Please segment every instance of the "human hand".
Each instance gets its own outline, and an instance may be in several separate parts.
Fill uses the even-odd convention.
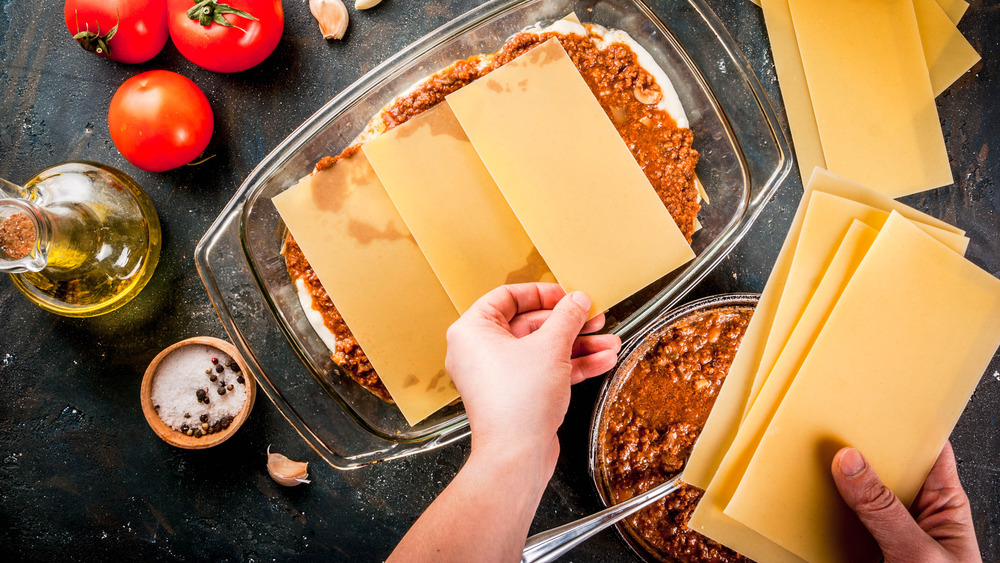
[[[582,335],[602,328],[604,315],[586,321],[591,299],[577,291],[567,297],[557,284],[504,285],[481,298],[449,328],[446,367],[463,399],[472,429],[472,454],[450,484],[417,521],[390,556],[390,561],[516,561],[521,555],[530,524],[557,461],[559,448],[556,432],[569,406],[570,385],[613,368],[622,343],[616,335]]]
[[[914,517],[882,482],[858,451],[852,448],[843,448],[833,457],[832,472],[836,485],[845,501],[853,510],[881,547],[886,563],[909,562],[960,562],[982,561],[974,530],[968,498],[961,485],[951,444],[946,443],[911,507]]]
[[[567,296],[559,285],[538,283],[502,286],[482,297],[449,328],[446,367],[463,399],[472,429],[473,450],[497,448],[541,456],[550,474],[559,452],[556,434],[568,408],[571,384],[605,372],[615,365],[622,341],[615,335],[580,335],[598,330],[604,325],[604,315],[586,322],[591,299],[578,291]]]

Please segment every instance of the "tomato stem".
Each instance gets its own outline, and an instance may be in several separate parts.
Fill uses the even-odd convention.
[[[256,17],[245,11],[234,8],[226,4],[221,4],[214,0],[193,0],[196,4],[186,12],[187,16],[192,20],[197,21],[203,26],[208,27],[215,23],[227,27],[239,29],[246,34],[246,30],[228,21],[224,16],[226,14],[233,14],[236,16],[255,21],[260,21]]]
[[[115,35],[119,29],[120,19],[120,15],[117,15],[117,20],[115,25],[106,34],[102,35],[100,28],[100,22],[97,23],[97,31],[93,32],[89,30],[89,22],[85,24],[85,29],[81,31],[79,24],[79,12],[75,10],[77,31],[73,38],[86,50],[102,56],[108,56],[111,51],[109,42]]]
[[[202,164],[210,160],[217,155],[213,154],[212,155],[190,162],[185,166],[197,166]],[[203,154],[198,156],[203,156],[204,152]]]

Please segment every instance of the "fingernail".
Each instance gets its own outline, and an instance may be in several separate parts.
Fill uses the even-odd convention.
[[[842,473],[848,477],[853,477],[865,469],[866,463],[862,455],[855,448],[847,448],[841,455],[839,461],[839,466]]]
[[[591,304],[591,299],[583,292],[579,291],[575,291],[570,294],[571,299],[585,310],[589,311]]]

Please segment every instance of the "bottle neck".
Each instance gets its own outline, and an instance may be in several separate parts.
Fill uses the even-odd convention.
[[[60,278],[89,266],[96,251],[98,232],[92,213],[80,204],[55,204],[43,207],[27,199],[8,198],[0,198],[0,272],[8,273],[43,272]]]
[[[0,198],[10,198],[12,199],[27,198],[27,191],[20,186],[4,179],[0,177]]]

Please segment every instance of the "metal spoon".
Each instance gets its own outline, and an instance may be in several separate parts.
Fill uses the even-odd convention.
[[[673,492],[682,485],[679,475],[651,489],[624,502],[609,507],[601,511],[556,528],[535,535],[527,539],[521,560],[522,563],[541,563],[553,561],[590,537],[602,530]]]

